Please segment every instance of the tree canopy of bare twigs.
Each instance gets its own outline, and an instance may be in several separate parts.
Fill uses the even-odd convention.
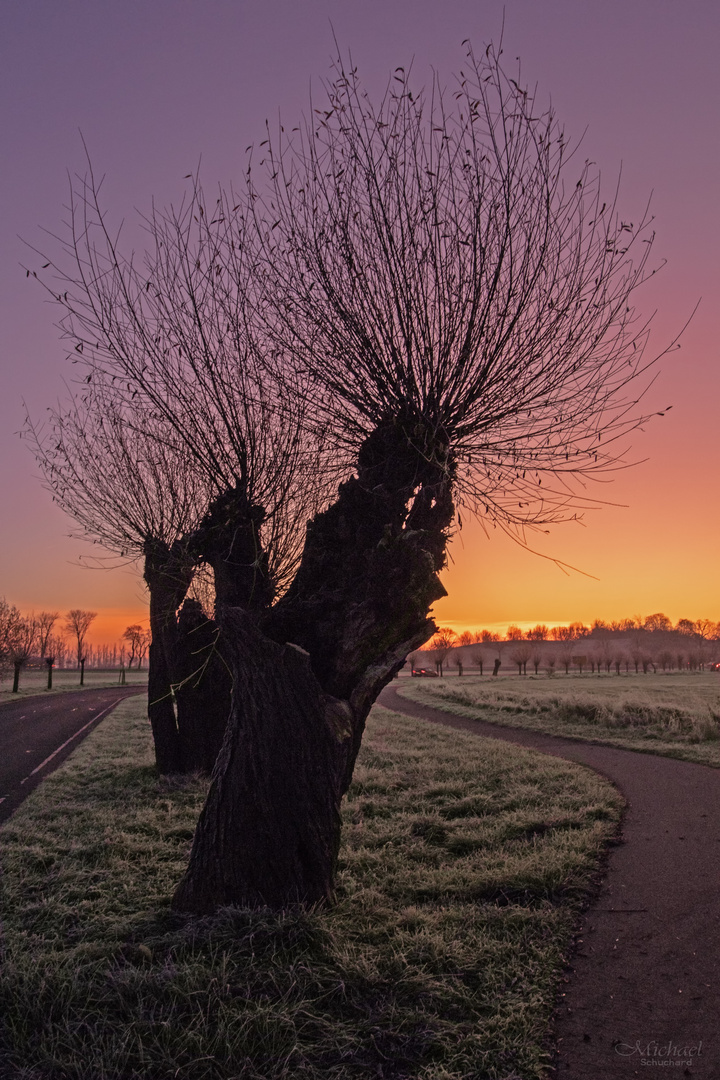
[[[35,622],[33,618],[24,616],[15,605],[9,604],[5,598],[0,598],[0,676],[13,663],[20,658],[21,662],[29,656],[35,634]]]
[[[619,219],[615,197],[604,198],[596,168],[577,161],[553,112],[503,71],[491,47],[478,59],[470,49],[456,86],[447,91],[435,77],[427,90],[415,90],[411,73],[398,67],[380,103],[372,104],[355,71],[337,61],[335,77],[302,125],[289,134],[268,132],[262,158],[270,172],[269,193],[253,168],[253,214],[261,247],[256,260],[265,277],[264,327],[285,363],[287,356],[316,383],[315,412],[339,441],[355,445],[380,423],[399,421],[422,453],[433,455],[440,443],[451,446],[458,500],[489,519],[511,527],[555,521],[574,513],[572,478],[593,476],[616,465],[625,447],[623,439],[641,420],[637,407],[649,365],[643,354],[649,328],[635,313],[630,297],[647,277],[651,237],[647,214],[634,222]]]
[[[40,657],[43,658],[48,654],[48,650],[52,637],[52,631],[56,622],[59,617],[59,613],[54,611],[41,611],[35,618],[37,630],[36,644]]]
[[[87,632],[98,613],[79,609],[71,609],[64,617],[64,628],[67,634],[75,639],[77,650],[77,662],[79,668],[84,657],[84,649]]]
[[[75,535],[91,540],[122,558],[139,559],[151,537],[170,545],[196,527],[207,507],[208,496],[175,433],[155,417],[150,415],[143,403],[133,403],[132,412],[100,373],[96,373],[87,386],[51,410],[42,425],[27,419],[24,435],[31,446],[55,502],[74,520],[79,529]]]
[[[50,256],[43,281],[61,311],[60,325],[84,390],[68,407],[52,411],[45,439],[32,422],[27,427],[55,496],[82,525],[116,550],[118,535],[131,544],[143,532],[161,536],[190,529],[189,519],[206,511],[214,499],[233,493],[246,505],[262,508],[262,546],[276,590],[284,589],[300,556],[303,523],[329,496],[324,472],[317,464],[324,448],[303,434],[304,395],[288,371],[279,389],[251,332],[246,314],[248,282],[252,275],[251,246],[243,242],[243,218],[224,192],[209,209],[199,181],[192,178],[190,192],[179,208],[156,209],[143,222],[149,244],[142,262],[124,252],[118,236],[110,232],[100,201],[100,185],[88,164],[88,174],[72,185],[67,233],[59,237],[60,255]],[[121,457],[110,485],[100,473],[117,444]],[[125,511],[116,506],[118,485],[126,483],[132,488],[132,506]],[[93,491],[97,486],[103,494],[101,514],[93,511]],[[94,472],[87,455],[94,450],[98,464]],[[77,488],[87,491],[85,503]]]

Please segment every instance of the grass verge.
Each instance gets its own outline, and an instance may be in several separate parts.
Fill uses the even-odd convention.
[[[203,919],[174,916],[168,901],[183,869],[206,784],[197,780],[175,784],[156,779],[142,701],[125,700],[58,771],[49,777],[0,831],[3,850],[3,922],[0,1006],[5,1074],[19,1080],[231,1080],[412,1078],[426,1080],[534,1080],[546,1075],[548,1025],[578,912],[594,883],[603,851],[617,830],[623,801],[615,789],[591,771],[498,742],[446,730],[375,708],[346,804],[338,902],[332,909],[275,913],[234,908]]]
[[[12,694],[12,674],[4,679],[0,673],[0,704],[15,701],[21,698],[41,695],[48,696],[60,693],[120,686],[120,676],[118,671],[89,670],[84,673],[84,686],[80,686],[80,674],[77,670],[64,669],[53,672],[53,690],[47,691],[47,671],[33,670],[22,669],[18,693]],[[148,674],[146,670],[137,671],[134,669],[125,673],[126,681],[123,685],[132,686],[142,686],[147,685]]]
[[[403,696],[452,713],[492,723],[687,760],[720,768],[720,677],[716,674],[677,673],[672,675],[537,677],[506,677],[498,679],[476,676],[427,681],[409,678],[396,685]]]

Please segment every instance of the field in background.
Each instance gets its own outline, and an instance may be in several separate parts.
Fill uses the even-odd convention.
[[[510,676],[448,675],[441,679],[407,678],[397,685],[403,695],[452,712],[490,722],[675,757],[720,767],[720,673],[676,673],[661,675],[599,675]]]
[[[71,669],[53,670],[53,692],[110,687],[119,685],[120,672],[116,670],[85,670],[84,687],[80,688],[80,671]],[[18,697],[39,694],[47,694],[47,670],[33,669],[23,669],[20,678],[20,688],[17,694],[12,694],[12,671],[0,684],[0,702],[16,700]],[[148,677],[147,670],[125,670],[125,685],[146,685]]]
[[[128,698],[22,806],[3,828],[3,958],[0,997],[5,1065],[23,1065],[17,1076],[29,1080],[124,1080],[135,1075],[160,1080],[280,1080],[291,1075],[308,1080],[355,1080],[394,1075],[429,1080],[546,1076],[548,1026],[580,909],[593,887],[603,851],[617,832],[622,802],[614,787],[589,770],[492,740],[484,740],[375,708],[344,809],[338,904],[328,910],[272,912],[228,909],[209,919],[180,918],[169,911],[170,896],[183,870],[207,783],[157,781],[143,703]]]

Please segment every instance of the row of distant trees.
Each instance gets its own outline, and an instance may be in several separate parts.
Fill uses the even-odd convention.
[[[567,675],[571,670],[645,672],[661,670],[702,670],[720,657],[720,623],[706,618],[695,620],[683,618],[675,624],[661,612],[644,618],[637,616],[613,622],[595,620],[589,627],[579,622],[549,628],[542,623],[525,632],[511,624],[505,638],[488,630],[458,634],[448,628],[438,631],[425,650],[409,657],[413,667],[433,665],[440,675],[445,667],[454,667],[461,676],[468,665],[478,668],[481,675],[491,661],[495,674],[506,660],[517,666],[519,674],[527,674],[528,667],[537,674],[541,668],[549,673],[563,669]]]
[[[94,646],[87,643],[86,637],[98,613],[79,609],[72,609],[62,616],[56,611],[43,611],[24,614],[4,598],[0,598],[0,680],[13,671],[13,689],[17,692],[21,670],[29,665],[46,663],[48,667],[65,668],[75,666],[79,669],[89,668],[141,667],[150,646],[150,632],[137,623],[127,627],[119,644]]]

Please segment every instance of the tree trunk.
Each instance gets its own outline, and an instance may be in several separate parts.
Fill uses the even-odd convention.
[[[162,541],[153,539],[146,541],[144,575],[150,593],[150,619],[151,641],[148,654],[148,713],[153,735],[157,768],[161,775],[184,771],[184,767],[174,702],[172,669],[177,647],[177,625],[176,612],[183,600],[192,580],[194,566],[181,545],[173,545],[172,549]]]
[[[177,632],[173,661],[173,678],[182,771],[211,774],[224,737],[231,706],[232,675],[229,663],[222,654],[220,626],[215,621],[208,618],[197,601],[188,599],[184,603],[177,621]]]
[[[282,906],[331,900],[339,838],[340,802],[349,785],[369,710],[379,691],[403,665],[408,654],[427,640],[437,628],[428,615],[429,605],[445,593],[436,573],[444,563],[448,528],[454,512],[451,496],[452,466],[439,460],[438,448],[418,450],[396,426],[373,433],[360,452],[358,475],[341,486],[337,502],[309,524],[303,558],[292,586],[272,610],[253,614],[242,608],[220,608],[218,615],[234,677],[231,715],[206,804],[198,824],[188,870],[173,899],[175,909],[200,913],[227,904]]]
[[[23,661],[16,660],[13,664],[14,670],[12,693],[18,693],[19,691],[20,672],[22,667]]]
[[[202,914],[229,903],[279,907],[294,903],[312,903],[331,900],[340,833],[340,805],[346,758],[351,745],[352,726],[348,706],[326,695],[312,672],[307,654],[290,645],[281,646],[244,627],[242,615],[226,620],[226,630],[231,623],[235,678],[230,722],[207,801],[198,824],[189,869],[175,895],[173,907]]]

